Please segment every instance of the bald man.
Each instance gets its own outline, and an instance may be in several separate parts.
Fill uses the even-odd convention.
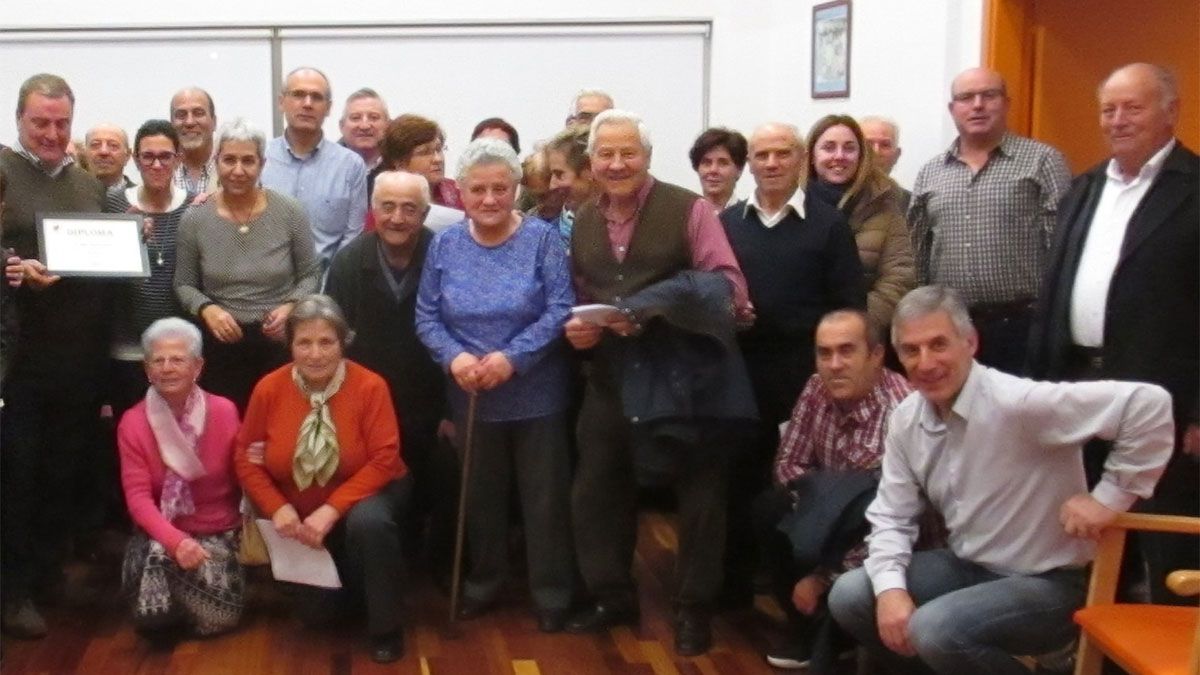
[[[915,182],[908,218],[912,233],[918,285],[937,283],[958,289],[968,305],[980,337],[979,362],[1012,373],[1023,370],[1031,320],[1041,278],[1045,272],[1058,203],[1071,178],[1061,153],[1048,145],[1009,133],[1006,122],[1010,102],[1003,78],[995,71],[974,67],[959,74],[952,82],[948,108],[959,134],[953,143],[922,167]]]
[[[113,124],[105,123],[94,126],[86,133],[83,151],[86,157],[86,164],[90,173],[103,183],[106,189],[118,185],[125,188],[135,185],[123,172],[131,154],[128,137],[124,130]]]
[[[367,170],[363,159],[355,152],[324,137],[322,125],[330,113],[332,102],[331,86],[325,75],[315,68],[301,67],[288,74],[279,103],[287,122],[284,134],[268,143],[261,181],[264,186],[297,199],[304,207],[309,218],[316,252],[324,270],[339,249],[354,239],[364,228],[367,209]]]
[[[1036,378],[1057,380],[1126,379],[1160,384],[1172,394],[1177,443],[1175,453],[1146,508],[1149,512],[1200,516],[1200,429],[1197,418],[1200,396],[1200,197],[1200,159],[1174,136],[1181,106],[1174,76],[1161,66],[1135,62],[1114,71],[1098,88],[1099,125],[1112,156],[1075,179],[1061,204],[1055,242],[1031,342],[1031,372]],[[1152,601],[1187,604],[1188,599],[1169,593],[1163,582],[1169,570],[1200,568],[1200,548],[1194,536],[1150,534],[1139,537],[1148,566]],[[1088,455],[1090,474],[1099,475],[1107,448],[1095,448]]]

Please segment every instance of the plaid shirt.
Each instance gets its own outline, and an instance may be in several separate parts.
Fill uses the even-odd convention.
[[[876,385],[870,393],[844,414],[833,401],[819,375],[812,375],[798,399],[777,454],[774,471],[776,481],[784,486],[811,470],[878,470],[882,460],[887,421],[891,412],[912,390],[905,378],[884,367]],[[868,552],[864,542],[848,551],[839,570],[823,570],[819,572],[829,583],[841,572],[861,566]]]
[[[958,140],[923,166],[917,177],[908,214],[919,284],[939,283],[956,288],[970,305],[1035,299],[1046,264],[1059,199],[1070,183],[1070,174],[1061,153],[1050,146],[1007,132],[984,166],[976,174],[957,156]]]

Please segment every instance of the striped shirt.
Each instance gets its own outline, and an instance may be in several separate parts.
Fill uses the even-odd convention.
[[[175,189],[166,213],[150,214],[154,222],[153,229],[146,242],[151,274],[148,278],[129,281],[119,293],[112,345],[112,357],[123,360],[140,360],[142,356],[140,342],[141,333],[154,321],[171,316],[182,316],[182,311],[173,288],[176,263],[176,243],[179,224],[195,195]],[[127,213],[136,202],[139,187],[125,188],[118,186],[108,190],[104,211],[108,213]]]
[[[939,283],[957,289],[969,305],[1031,300],[1036,297],[1046,264],[1059,199],[1070,183],[1070,174],[1060,151],[1034,140],[1007,133],[979,172],[972,173],[972,169],[958,157],[958,140],[922,167],[917,176],[908,213],[919,284]]]
[[[176,169],[173,179],[173,184],[180,189],[195,194],[214,192],[218,186],[218,175],[214,160],[212,158],[202,166],[198,175],[194,179],[182,161]]]

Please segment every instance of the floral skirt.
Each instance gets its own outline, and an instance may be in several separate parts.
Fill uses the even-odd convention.
[[[207,552],[210,557],[195,570],[183,570],[165,550],[162,545],[139,530],[132,537],[126,549],[122,574],[122,589],[131,606],[135,623],[143,628],[163,628],[182,624],[200,635],[211,635],[229,630],[236,626],[242,615],[245,580],[243,568],[237,559],[240,532],[235,530],[218,534],[192,536]]]

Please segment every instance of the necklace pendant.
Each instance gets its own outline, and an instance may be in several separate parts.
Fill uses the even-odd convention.
[[[158,250],[156,257],[156,262],[157,266],[163,266],[164,262],[163,255],[161,250]]]
[[[238,232],[242,234],[247,234],[250,230],[249,224],[243,224],[238,227]]]

